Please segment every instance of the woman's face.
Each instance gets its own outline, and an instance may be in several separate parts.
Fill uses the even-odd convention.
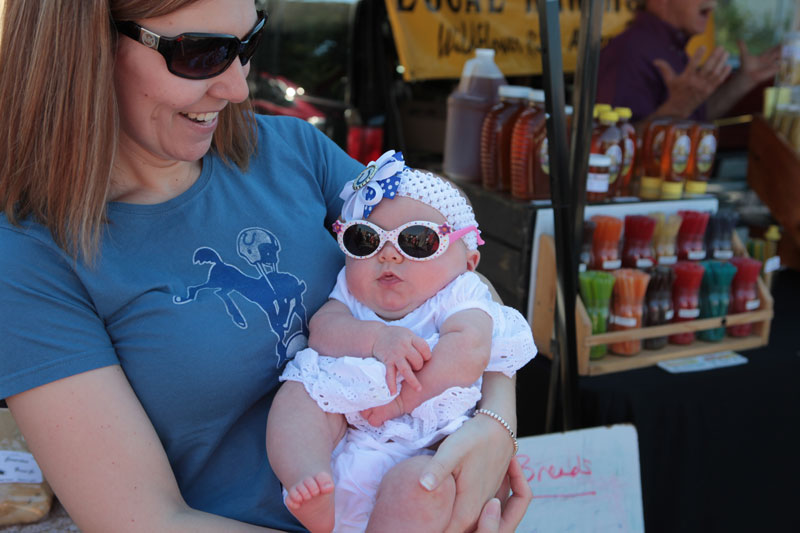
[[[115,68],[115,85],[120,115],[120,147],[121,155],[156,163],[168,164],[176,161],[197,161],[209,150],[213,133],[218,125],[217,115],[229,102],[243,102],[249,95],[246,79],[250,65],[242,66],[238,57],[221,75],[205,80],[189,80],[174,75],[168,71],[164,58],[159,53],[128,37],[120,35],[118,45]],[[200,0],[167,15],[135,21],[147,29],[161,35],[171,37],[187,32],[222,33],[245,37],[256,24],[257,16],[253,0]]]

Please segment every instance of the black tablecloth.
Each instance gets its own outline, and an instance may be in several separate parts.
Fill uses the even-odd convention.
[[[800,387],[800,271],[781,271],[774,280],[775,314],[768,346],[741,352],[749,360],[747,364],[701,372],[671,374],[657,367],[579,379],[581,422],[584,427],[631,422],[638,430],[645,525],[648,533],[702,531],[745,532],[800,531]]]

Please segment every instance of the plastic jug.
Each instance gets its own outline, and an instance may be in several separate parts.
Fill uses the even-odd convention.
[[[445,174],[453,180],[465,182],[481,182],[480,156],[480,140],[483,121],[490,108],[499,101],[498,88],[507,83],[501,71],[494,61],[495,50],[478,48],[475,57],[465,63],[459,84],[454,92],[448,97],[443,168]]]

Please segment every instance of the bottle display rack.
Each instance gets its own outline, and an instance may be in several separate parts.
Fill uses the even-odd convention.
[[[765,283],[759,277],[758,284],[759,308],[748,312],[731,314],[722,317],[710,318],[597,334],[592,334],[591,321],[579,294],[577,298],[575,316],[576,322],[578,374],[584,376],[599,375],[652,366],[662,361],[697,355],[733,350],[744,350],[766,345],[769,339],[770,325],[773,314],[773,299]],[[597,345],[652,338],[748,323],[753,323],[753,331],[749,336],[733,337],[726,335],[721,341],[711,342],[695,339],[691,344],[683,345],[670,344],[658,350],[644,349],[634,356],[622,356],[609,353],[600,359],[590,360],[590,347]],[[746,250],[734,232],[733,244],[735,255],[746,255]],[[543,234],[539,239],[546,248],[553,246],[551,235]],[[539,257],[540,263],[553,261],[547,254]],[[539,287],[552,287],[556,285],[553,278],[552,283],[539,285]],[[539,272],[555,272],[548,267],[544,267]]]

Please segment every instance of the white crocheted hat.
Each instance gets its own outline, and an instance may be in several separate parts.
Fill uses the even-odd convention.
[[[340,195],[345,201],[342,212],[342,220],[366,219],[377,204],[384,199],[391,199],[398,195],[422,202],[440,212],[455,231],[470,226],[478,227],[473,210],[461,192],[448,181],[427,171],[415,169],[405,166],[401,152],[387,151],[376,161],[369,164],[356,179],[346,183]],[[479,242],[477,232],[470,232],[462,238],[468,249],[476,250]]]

